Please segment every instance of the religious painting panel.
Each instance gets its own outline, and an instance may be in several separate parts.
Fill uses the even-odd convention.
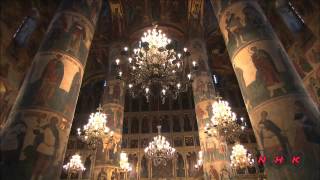
[[[181,128],[179,116],[175,115],[172,116],[173,126],[173,132],[181,132]]]
[[[253,41],[264,39],[274,39],[273,34],[269,24],[267,20],[262,11],[255,2],[248,2],[246,3],[234,3],[230,6],[225,9],[221,15],[219,20],[220,24],[220,28],[224,37],[226,44],[230,57],[233,57],[236,51],[242,47],[245,47]]]
[[[274,47],[274,41],[265,40],[252,43],[238,53],[233,60],[233,65],[246,106],[248,111],[251,111],[254,107],[271,98],[282,96],[292,93],[301,93],[303,90],[301,86],[302,83],[294,71],[292,63],[288,61],[287,57],[284,53],[284,51],[280,45]]]
[[[210,179],[218,178],[218,180],[220,175],[217,173],[222,171],[222,169],[227,169],[229,156],[228,158],[227,153],[227,145],[223,139],[216,137],[208,137],[206,133],[204,133],[204,127],[207,122],[211,119],[212,115],[212,104],[214,101],[213,99],[210,99],[196,103],[195,111],[199,128],[199,134],[201,150],[204,152],[203,155],[204,162],[203,165],[203,169],[205,177]]]
[[[105,103],[113,103],[117,104],[124,105],[125,97],[125,82],[121,80],[109,80],[108,82],[107,80],[107,85],[104,90],[103,101]]]
[[[22,89],[24,89],[24,93],[19,96],[17,101],[20,109],[28,109],[32,108],[43,109],[50,109],[50,111],[54,111],[61,114],[67,118],[72,119],[74,113],[79,91],[80,89],[82,73],[83,73],[81,65],[68,56],[61,54],[41,53],[36,56],[31,70],[27,77],[28,81],[23,84]],[[21,101],[22,98],[25,101]]]
[[[139,119],[137,117],[133,117],[131,120],[131,132],[132,134],[136,134],[139,133]]]
[[[54,18],[48,29],[49,29],[43,42],[39,50],[39,51],[44,52],[54,50],[62,52],[75,58],[84,67],[88,56],[88,54],[93,36],[93,27],[82,17],[78,15],[70,13],[61,13]]]
[[[143,178],[148,178],[149,170],[148,164],[148,160],[144,155],[141,160],[140,173],[140,177]]]
[[[168,133],[166,132],[170,132],[170,125],[169,116],[167,115],[163,115],[161,116],[160,117],[160,122],[161,128],[161,132]]]
[[[63,158],[68,139],[71,123],[66,119],[62,118],[56,114],[43,111],[33,111],[28,111],[13,112],[9,118],[7,126],[9,130],[4,132],[1,141],[1,151],[3,155],[3,162],[11,161],[11,163],[18,162],[24,165],[21,167],[32,167],[27,171],[24,169],[14,169],[15,172],[11,169],[4,169],[6,173],[14,173],[15,178],[18,179],[29,178],[29,179],[42,177],[45,178],[59,178],[60,172],[57,170],[62,168]],[[14,123],[9,119],[15,119]],[[33,163],[33,167],[29,165]],[[18,171],[24,173],[16,173]],[[50,171],[47,169],[53,169]]]
[[[176,164],[177,162],[176,167],[176,176],[179,177],[185,177],[185,165],[184,161],[185,162],[182,155],[179,153],[177,153],[177,159]]]
[[[137,0],[124,0],[124,9],[127,21],[129,26],[134,27],[138,27],[144,24],[147,19],[146,18],[146,6],[145,1]]]
[[[209,73],[207,72],[199,72],[201,73],[197,74],[192,83],[193,95],[195,104],[199,102],[207,99],[211,99],[215,97],[215,93],[213,87],[213,82],[211,77]]]
[[[287,157],[291,157],[291,155],[298,152],[304,154],[304,168],[299,170],[300,176],[298,177],[308,177],[309,170],[315,172],[314,159],[319,158],[319,153],[314,152],[314,147],[319,147],[320,141],[320,131],[318,127],[318,123],[320,118],[318,111],[315,109],[306,108],[311,105],[311,103],[308,97],[296,95],[287,95],[289,96],[273,98],[267,101],[255,108],[255,110],[249,113],[251,119],[257,120],[251,122],[258,142],[259,148],[263,150],[264,154],[271,154],[280,153]],[[268,163],[267,167],[275,171],[269,171],[268,177],[275,178],[293,177],[289,172],[290,164],[284,165],[283,169],[288,169],[285,171],[278,171],[272,163]]]
[[[168,178],[173,177],[173,162],[172,160],[168,160],[166,166],[161,165],[157,166],[154,165],[154,163],[152,163],[152,178]]]
[[[148,116],[144,116],[142,120],[142,127],[141,132],[144,133],[149,133],[150,132],[150,128],[149,124],[150,122],[148,118],[146,117]]]
[[[186,114],[184,114],[183,118],[184,122],[183,120],[184,124],[184,132],[192,131],[191,121],[188,115]]]
[[[311,73],[308,77],[304,79],[304,83],[307,90],[312,99],[318,106],[320,109],[320,64],[316,69],[316,70]]]

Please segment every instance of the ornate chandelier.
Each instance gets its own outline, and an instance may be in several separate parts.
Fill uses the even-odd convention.
[[[78,154],[76,154],[72,156],[69,162],[65,165],[63,165],[63,167],[67,172],[72,174],[76,174],[85,170],[86,169],[83,164],[81,160],[81,156]]]
[[[111,143],[113,139],[113,135],[114,133],[110,128],[106,126],[107,121],[107,117],[106,114],[101,112],[103,110],[101,106],[100,104],[98,108],[97,107],[98,112],[92,113],[91,114],[87,124],[83,126],[82,132],[80,128],[77,129],[79,138],[88,145],[90,149],[96,149],[98,145],[102,145],[102,141],[109,143]]]
[[[230,156],[231,162],[231,167],[238,169],[244,168],[250,166],[252,166],[254,163],[254,159],[250,153],[248,153],[247,149],[242,145],[238,143],[237,143],[233,146],[232,151]]]
[[[121,152],[120,155],[120,169],[126,172],[128,172],[132,170],[132,166],[131,168],[129,161],[128,163],[128,157],[126,153],[125,152]]]
[[[236,115],[231,109],[228,102],[220,99],[222,98],[217,96],[217,100],[212,104],[212,114],[213,114],[210,120],[210,122],[206,123],[205,128],[205,133],[209,136],[216,136],[220,135],[225,137],[227,141],[232,141],[234,140],[242,133],[246,126],[246,123],[244,122],[244,118],[241,117],[239,121],[236,116]]]
[[[165,137],[161,135],[161,126],[157,126],[158,130],[158,135],[152,139],[154,140],[153,141],[149,143],[148,147],[145,148],[144,151],[148,159],[152,159],[155,166],[157,166],[161,164],[165,166],[167,165],[167,161],[171,159],[175,158],[175,154],[176,150],[170,146],[170,144],[166,139]]]
[[[184,48],[180,50],[174,44],[171,39],[167,38],[165,34],[155,26],[152,30],[145,31],[137,47],[133,48],[133,51],[129,51],[129,47],[124,47],[120,57],[115,60],[115,64],[117,68],[119,78],[122,78],[123,72],[120,65],[122,60],[128,62],[128,65],[126,70],[127,74],[126,81],[127,81],[129,93],[134,97],[138,95],[144,95],[148,102],[151,95],[160,95],[163,104],[165,101],[166,97],[171,96],[177,99],[178,94],[187,90],[191,79],[191,71],[189,68],[187,59],[191,55],[187,48]]]

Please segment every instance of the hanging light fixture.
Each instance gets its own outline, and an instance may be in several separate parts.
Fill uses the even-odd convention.
[[[129,161],[128,163],[128,158],[127,153],[123,152],[121,152],[120,155],[120,163],[119,161],[120,165],[120,169],[124,171],[124,172],[128,172],[132,170],[132,166],[131,168]]]
[[[176,50],[178,49],[168,37],[156,26],[151,30],[146,30],[141,38],[137,47],[133,48],[133,51],[129,51],[129,47],[125,47],[122,51],[121,56],[114,61],[118,72],[124,72],[120,66],[122,60],[128,64],[126,72],[127,74],[128,90],[133,97],[139,95],[144,95],[148,102],[151,95],[160,95],[163,103],[165,102],[166,97],[170,96],[177,98],[178,94],[187,90],[192,79],[192,67],[188,65],[188,57],[191,55],[187,48],[184,48],[180,51]],[[123,77],[117,76],[121,78]]]
[[[107,121],[107,117],[105,113],[102,112],[102,108],[100,104],[98,108],[97,107],[98,112],[92,113],[91,114],[87,124],[83,126],[83,131],[79,128],[77,129],[79,138],[88,145],[90,149],[96,149],[98,145],[102,144],[102,140],[105,143],[112,143],[113,139],[113,136],[114,132],[107,126],[106,125]]]
[[[237,119],[236,115],[231,109],[228,102],[223,100],[221,100],[221,97],[217,97],[215,102],[212,105],[212,116],[210,120],[205,126],[205,133],[209,136],[223,136],[225,137],[227,141],[232,141],[236,140],[239,135],[243,132],[246,126],[246,122],[244,122],[244,118]]]
[[[231,162],[231,167],[235,168],[236,169],[241,169],[246,167],[251,166],[254,164],[254,159],[250,153],[247,150],[244,146],[238,143],[234,143],[236,144],[232,147],[232,151],[230,156]]]
[[[86,169],[83,164],[81,158],[82,157],[78,154],[76,154],[72,156],[70,160],[67,164],[63,165],[63,167],[68,173],[73,174],[77,174],[85,170]]]
[[[158,134],[157,136],[153,138],[153,141],[149,143],[148,147],[145,148],[144,151],[146,155],[147,158],[152,160],[154,165],[157,166],[161,165],[165,166],[167,165],[167,161],[172,159],[175,158],[175,154],[176,152],[175,148],[171,147],[169,142],[167,141],[165,137],[161,135],[161,126],[157,126],[158,130]]]

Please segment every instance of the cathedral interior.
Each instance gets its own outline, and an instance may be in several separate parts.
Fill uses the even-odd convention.
[[[166,180],[176,179],[197,180],[247,179],[294,180],[320,180],[320,3],[316,0],[35,0],[1,0],[0,5],[0,161],[1,180],[12,180],[91,179],[96,180],[143,180],[147,179]],[[180,83],[172,96],[165,96],[166,89],[159,90],[159,86],[168,83],[161,79],[151,90],[160,92],[149,95],[149,89],[144,86],[137,87],[137,91],[146,93],[134,94],[128,79],[138,82],[143,74],[136,75],[130,68],[131,59],[126,59],[129,52],[134,51],[137,59],[147,57],[140,52],[152,53],[152,42],[139,37],[150,35],[153,28],[160,30],[170,39],[164,49],[158,48],[158,52],[174,52],[180,49],[183,54],[176,54],[183,65],[182,72],[189,80],[184,91],[180,91]],[[161,133],[175,150],[171,158],[166,158],[160,165],[146,152],[150,142],[159,134],[161,125]],[[224,111],[215,111],[214,104],[222,99],[228,104],[239,119],[234,120],[232,128],[241,126],[242,130],[222,131],[213,119]],[[91,116],[95,111],[105,115],[104,134],[88,144],[87,132]],[[76,155],[80,155],[83,168],[74,169],[66,164]],[[236,144],[245,147],[245,154],[234,156]],[[128,168],[122,168],[120,153],[126,153]],[[148,71],[146,81],[164,75]],[[180,76],[167,81],[176,82]],[[244,157],[241,162],[232,158]],[[164,55],[157,59],[169,60]],[[188,75],[185,69],[191,69]]]

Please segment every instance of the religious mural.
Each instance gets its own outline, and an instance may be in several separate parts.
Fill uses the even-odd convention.
[[[179,153],[177,153],[176,169],[176,176],[179,177],[185,177],[185,162],[182,155]]]
[[[41,61],[43,63],[35,63],[31,70],[32,74],[29,74],[27,82],[23,86],[25,93],[21,96],[19,96],[18,104],[20,109],[31,108],[35,108],[50,109],[62,114],[66,117],[71,120],[73,118],[73,114],[75,110],[75,104],[76,104],[81,83],[82,71],[78,63],[74,61],[67,56],[60,54],[53,54],[48,53],[35,56],[35,62]],[[22,102],[21,99],[25,99]]]
[[[59,11],[67,10],[72,12],[76,12],[80,13],[84,16],[94,25],[95,25],[99,16],[98,10],[100,9],[102,5],[102,1],[98,0],[70,0],[68,1],[63,1],[59,8]]]
[[[246,47],[246,49],[241,51],[235,56],[233,60],[233,64],[239,83],[241,91],[243,95],[244,100],[248,110],[249,111],[256,106],[262,102],[274,97],[283,96],[290,93],[298,93],[303,91],[299,85],[300,82],[297,76],[294,80],[290,74],[294,70],[285,68],[292,65],[287,61],[287,57],[282,55],[282,53],[279,53],[279,48],[280,50],[282,46],[274,47],[270,41],[261,41],[259,42],[253,43]]]
[[[224,37],[229,54],[232,59],[236,50],[244,46],[253,41],[260,39],[270,39],[274,38],[269,25],[265,17],[261,15],[261,14],[253,4],[249,3],[235,3],[235,4],[225,9],[223,16],[221,15],[220,21],[220,25],[221,31]]]
[[[46,36],[44,42],[40,47],[40,51],[44,51],[55,50],[59,51],[76,58],[84,67],[88,55],[91,43],[93,36],[93,29],[92,25],[79,16],[75,16],[74,14],[66,13],[61,13],[55,17],[50,25]]]
[[[141,178],[147,178],[149,173],[148,164],[149,161],[148,160],[144,155],[141,160],[140,175]]]
[[[26,167],[30,167],[19,173],[17,173],[13,176],[17,179],[27,179],[50,178],[54,177],[58,178],[62,166],[64,153],[68,138],[64,138],[69,136],[69,129],[71,125],[67,120],[56,115],[56,114],[38,111],[25,111],[23,112],[18,112],[11,115],[10,119],[17,119],[13,122],[11,121],[6,125],[11,128],[4,133],[1,139],[1,153],[3,154],[5,164],[8,163],[18,163]],[[8,166],[3,166],[4,172],[11,173],[9,170],[5,170]],[[52,169],[49,172],[48,169]]]

